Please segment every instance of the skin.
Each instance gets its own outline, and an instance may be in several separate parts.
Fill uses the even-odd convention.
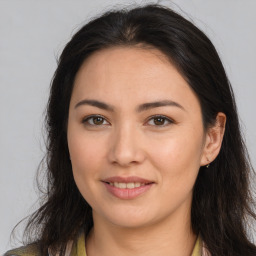
[[[185,80],[176,69],[161,52],[155,49],[142,49],[138,47],[115,47],[97,52],[90,56],[84,63],[77,74],[71,99],[68,123],[68,143],[75,181],[82,195],[91,206],[93,210],[94,226],[87,240],[86,247],[89,256],[105,255],[118,255],[122,256],[131,255],[155,255],[186,256],[191,255],[197,235],[192,232],[190,214],[193,188],[200,166],[205,165],[214,160],[220,149],[225,127],[225,117],[224,113],[219,113],[216,120],[216,125],[204,131],[200,106],[198,99]],[[125,200],[116,197],[108,192],[102,180],[114,176],[119,176],[123,177],[136,176],[155,182],[148,191],[133,199]],[[171,105],[152,108],[139,112],[135,111],[138,105],[163,100],[171,100],[180,106]],[[115,109],[111,111],[81,103],[86,99],[101,101],[111,106]],[[84,122],[89,115],[99,115],[104,119],[90,119]],[[169,119],[156,120],[153,115],[162,115]]]

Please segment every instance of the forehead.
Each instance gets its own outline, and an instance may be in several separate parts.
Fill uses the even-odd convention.
[[[167,57],[161,52],[157,49],[153,48],[142,48],[137,46],[130,47],[123,46],[125,47],[114,47],[100,50],[94,53],[85,60],[78,72],[76,78],[80,78],[81,73],[86,74],[88,79],[94,77],[98,72],[102,75],[96,79],[101,79],[103,74],[107,74],[110,75],[114,73],[115,75],[120,74],[131,74],[130,80],[134,77],[143,76],[146,78],[149,76],[153,78],[157,71],[158,72],[171,66],[172,65]]]
[[[191,100],[198,101],[190,87],[176,68],[162,52],[156,49],[147,49],[136,47],[114,47],[96,52],[86,59],[76,75],[73,96],[78,100],[84,97],[96,97],[107,100],[108,99],[117,103],[125,102],[125,98],[129,97],[131,102],[138,101],[142,102],[165,99],[167,98],[184,101],[189,105]]]

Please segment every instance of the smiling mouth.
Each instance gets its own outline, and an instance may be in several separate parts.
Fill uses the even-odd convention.
[[[156,182],[136,176],[123,177],[119,176],[114,176],[101,180],[105,186],[105,187],[110,194],[120,199],[126,200],[129,199],[134,199],[144,194],[149,190],[150,190],[153,185],[157,183]]]
[[[108,192],[113,196],[120,199],[125,200],[131,200],[143,195],[143,194],[147,193],[147,191],[151,189],[151,188],[154,184],[154,182],[152,183],[147,183],[131,182],[127,183],[121,182],[113,182],[115,183],[109,182],[103,182]]]
[[[121,182],[104,182],[110,185],[111,186],[121,189],[132,189],[141,187],[146,185],[153,184],[153,182],[144,183],[138,182],[131,182],[127,183]]]
[[[138,177],[132,176],[134,177],[120,177],[116,176],[118,177],[111,177],[106,179],[102,181],[106,188],[109,193],[114,196],[120,199],[125,200],[129,200],[134,199],[146,193],[155,183],[156,182],[151,181]]]

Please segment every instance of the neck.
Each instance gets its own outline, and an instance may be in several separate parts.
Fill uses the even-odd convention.
[[[112,224],[106,223],[100,218],[94,215],[94,226],[87,240],[86,251],[87,249],[87,256],[99,256],[97,255],[106,256],[115,255],[126,256],[130,255],[137,256],[137,255],[158,256],[166,255],[171,256],[191,256],[197,236],[193,232],[191,228],[190,214],[187,213],[185,217],[178,214],[170,219],[155,223],[149,226],[138,227],[134,228],[120,227]]]

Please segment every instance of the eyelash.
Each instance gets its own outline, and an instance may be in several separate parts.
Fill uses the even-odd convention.
[[[160,125],[152,125],[155,126],[160,127],[158,128],[164,127],[171,124],[172,124],[176,123],[171,119],[163,115],[156,115],[152,116],[148,119],[147,124],[150,120],[159,119],[157,118],[164,119],[164,124],[167,120],[168,124]],[[91,115],[87,117],[82,120],[82,123],[88,126],[92,126],[96,127],[97,126],[101,126],[105,124],[95,125],[97,124],[91,124],[87,121],[92,120],[94,119],[92,118],[96,118],[98,117],[103,119],[105,120],[107,119],[100,115]]]

